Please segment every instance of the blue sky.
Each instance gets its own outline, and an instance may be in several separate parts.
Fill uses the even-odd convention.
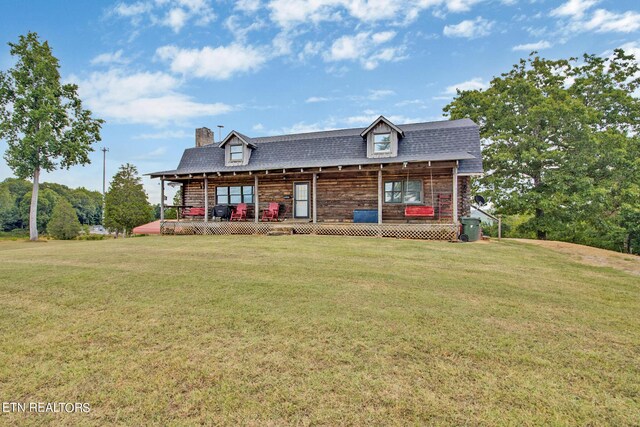
[[[69,1],[3,1],[0,22],[0,70],[13,65],[5,42],[16,41],[19,35],[33,30],[50,43],[60,62],[64,79],[78,84],[86,107],[105,120],[100,146],[109,147],[107,175],[112,177],[121,163],[134,163],[142,173],[175,168],[184,148],[194,146],[194,128],[204,126],[217,130],[217,125],[224,125],[223,135],[234,129],[251,136],[365,126],[381,113],[399,123],[442,119],[442,107],[450,101],[456,90],[481,88],[534,49],[549,58],[579,56],[584,52],[607,55],[617,46],[640,55],[640,4],[635,0],[249,0],[236,1],[214,0]],[[45,175],[43,180],[100,190],[102,173],[101,151],[95,150],[91,165]],[[159,184],[146,178],[144,182],[152,202],[159,202]],[[0,180],[13,175],[4,162],[0,160]],[[0,142],[3,154],[7,144]]]

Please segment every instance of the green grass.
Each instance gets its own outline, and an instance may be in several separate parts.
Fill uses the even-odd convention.
[[[98,241],[0,242],[0,400],[7,402],[90,402],[91,413],[66,415],[0,414],[0,423],[75,425],[191,425],[195,424],[260,425],[638,425],[640,421],[640,279],[609,268],[585,266],[549,249],[515,242],[463,244],[367,238],[326,237],[176,236]]]

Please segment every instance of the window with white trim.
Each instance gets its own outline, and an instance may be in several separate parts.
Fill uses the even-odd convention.
[[[384,185],[384,203],[394,203],[415,204],[422,203],[422,180],[405,180],[399,181],[386,181]]]
[[[218,186],[216,189],[216,203],[219,204],[253,203],[254,199],[254,186]]]
[[[243,146],[240,144],[234,144],[229,146],[230,160],[232,162],[242,162],[243,160]]]
[[[382,154],[391,152],[391,133],[379,133],[373,135],[374,139],[373,143],[374,145],[374,151],[373,149],[374,154]]]

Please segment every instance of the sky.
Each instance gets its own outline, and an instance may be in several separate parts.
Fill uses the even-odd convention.
[[[619,46],[640,57],[640,3],[636,0],[230,0],[179,0],[99,1],[3,0],[0,21],[0,70],[6,70],[14,64],[6,43],[18,41],[18,36],[32,30],[48,41],[60,62],[63,81],[76,83],[85,106],[105,122],[90,165],[44,174],[43,181],[102,190],[102,146],[108,149],[106,175],[112,178],[120,165],[130,162],[143,174],[176,168],[184,149],[194,146],[195,127],[209,127],[224,136],[232,130],[255,136],[367,126],[381,114],[398,124],[443,119],[442,108],[461,90],[486,88],[489,82],[534,50],[546,58],[580,57],[584,52],[606,56]],[[159,203],[159,181],[142,178],[152,203]],[[4,161],[0,160],[0,180],[14,175]],[[6,141],[0,141],[0,153],[6,150]]]

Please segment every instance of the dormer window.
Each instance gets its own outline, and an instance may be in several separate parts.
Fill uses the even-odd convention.
[[[243,145],[241,144],[233,144],[229,146],[230,150],[230,161],[233,162],[242,162],[243,160]]]
[[[391,133],[378,133],[374,135],[374,153],[377,154],[391,153]]]
[[[360,135],[366,143],[366,152],[368,158],[384,158],[397,157],[399,152],[399,140],[404,137],[404,133],[402,129],[395,125],[383,116],[381,116],[368,127],[362,131]]]
[[[225,151],[224,157],[226,166],[244,166],[249,164],[252,153],[257,147],[250,138],[234,130],[229,133],[222,141],[219,145],[219,147],[224,149]]]

